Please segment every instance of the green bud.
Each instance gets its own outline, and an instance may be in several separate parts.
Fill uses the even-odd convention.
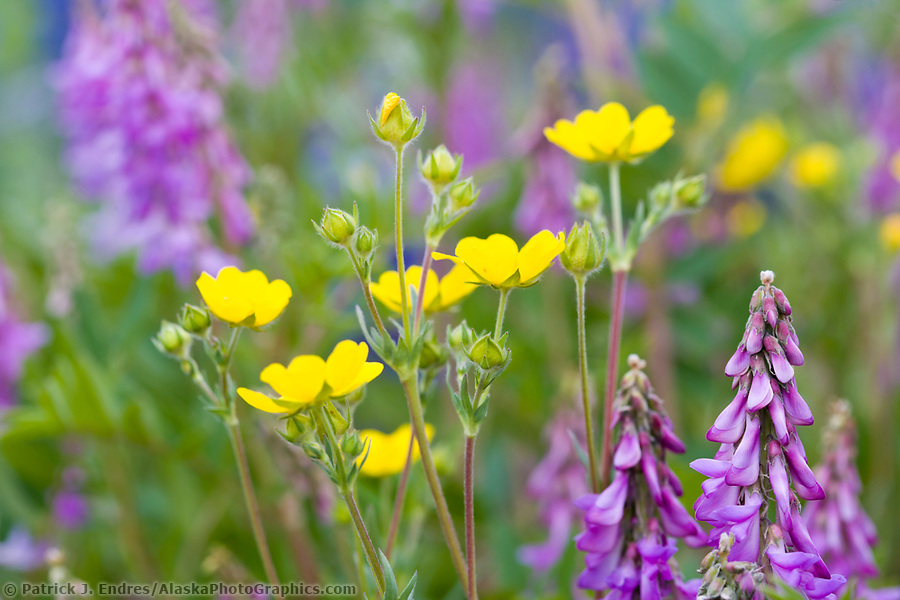
[[[649,193],[649,197],[652,205],[662,208],[669,206],[673,197],[672,195],[673,185],[671,181],[665,181],[659,183],[653,187]]]
[[[603,196],[599,187],[582,182],[579,182],[572,198],[572,203],[575,209],[586,214],[592,214],[600,209],[603,201]]]
[[[447,353],[444,347],[432,340],[425,340],[420,357],[419,366],[422,369],[427,369],[431,367],[441,365],[447,361]]]
[[[592,227],[588,221],[583,221],[581,225],[575,224],[567,237],[565,250],[560,256],[560,261],[566,270],[575,275],[584,275],[592,272],[599,268],[604,258],[605,243],[601,244],[594,233]]]
[[[306,454],[313,460],[322,460],[326,455],[324,448],[317,442],[310,441],[302,443],[301,447]]]
[[[466,352],[469,359],[481,368],[486,370],[503,365],[506,359],[506,352],[492,338],[489,334],[486,334],[472,345]]]
[[[354,243],[354,248],[356,252],[361,258],[366,259],[370,257],[373,253],[378,244],[378,236],[377,231],[371,230],[364,226],[360,226],[357,231]]]
[[[415,139],[421,133],[424,128],[426,117],[424,108],[421,117],[414,117],[409,109],[405,100],[393,92],[385,95],[376,120],[369,115],[370,122],[376,136],[397,148],[401,148],[407,143]]]
[[[452,329],[448,329],[447,336],[447,342],[451,349],[456,353],[465,352],[465,348],[471,344],[472,338],[471,333],[465,320],[463,320],[458,326]]]
[[[181,326],[188,332],[202,337],[211,325],[211,319],[208,309],[197,307],[190,304],[185,304],[181,317]]]
[[[462,165],[462,155],[452,155],[444,145],[441,145],[436,148],[425,155],[424,160],[420,154],[418,162],[420,171],[425,179],[432,184],[438,186],[443,186],[452,182],[457,178]]]
[[[706,192],[706,175],[702,174],[696,176],[685,178],[679,178],[674,182],[675,190],[675,210],[682,210],[696,208],[703,205],[706,201],[707,197]]]
[[[347,245],[357,229],[357,223],[353,216],[342,210],[326,207],[321,223],[318,228],[320,234],[327,240],[333,243],[343,246]]]
[[[279,432],[284,439],[289,442],[295,444],[300,442],[305,433],[306,426],[295,417],[288,419],[285,423],[285,430],[283,433]]]
[[[179,325],[163,320],[159,331],[153,341],[157,348],[163,353],[185,358],[189,353],[192,340],[190,334]]]
[[[471,207],[477,200],[481,192],[476,188],[473,177],[469,177],[452,185],[449,190],[450,209],[454,212],[466,208]]]
[[[341,441],[341,451],[346,455],[354,458],[361,454],[364,449],[364,444],[358,433],[354,431],[354,432],[346,434]]]

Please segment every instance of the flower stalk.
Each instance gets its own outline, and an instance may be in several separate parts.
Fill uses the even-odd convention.
[[[396,256],[400,286],[403,329],[408,346],[412,344],[409,320],[410,316],[409,305],[409,291],[407,287],[403,251],[403,235],[402,174],[402,159],[403,151],[402,147],[398,147],[395,152],[396,158],[395,181],[395,232]],[[424,287],[421,287],[419,296],[423,296]],[[422,272],[427,275],[427,270]]]
[[[466,436],[464,458],[464,493],[465,515],[466,546],[467,572],[467,586],[469,591],[468,600],[477,600],[476,569],[475,529],[474,516],[474,459],[476,436]]]
[[[612,459],[612,429],[613,407],[618,368],[621,340],[622,325],[624,317],[624,297],[628,276],[628,270],[613,270],[612,306],[610,321],[604,411],[600,480],[603,485],[609,484]]]
[[[586,451],[589,461],[591,488],[593,493],[600,493],[600,481],[598,477],[598,467],[594,440],[588,380],[588,368],[585,317],[585,297],[586,275],[575,276],[577,305],[579,360],[581,392],[586,435]]]

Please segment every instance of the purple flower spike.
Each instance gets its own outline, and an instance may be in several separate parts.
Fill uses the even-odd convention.
[[[684,452],[684,445],[674,432],[672,421],[665,413],[662,400],[656,395],[643,369],[646,363],[633,354],[629,359],[630,369],[623,378],[615,399],[614,412],[620,416],[614,427],[618,436],[614,457],[615,475],[612,482],[602,493],[585,495],[574,503],[584,512],[585,531],[576,537],[576,547],[586,553],[585,568],[576,582],[580,588],[609,592],[608,599],[630,600],[637,591],[644,600],[670,598],[681,590],[694,587],[682,580],[673,557],[677,549],[676,540],[681,537],[690,546],[703,546],[707,536],[678,499],[683,491],[680,481],[666,463],[666,452]]]
[[[737,349],[726,365],[725,370],[725,374],[728,376],[736,376],[741,374],[749,368],[750,360],[750,355],[747,350],[745,344],[740,344]]]

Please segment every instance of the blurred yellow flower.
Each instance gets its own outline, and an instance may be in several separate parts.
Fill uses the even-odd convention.
[[[280,397],[274,399],[264,394],[242,387],[237,390],[240,397],[253,407],[269,413],[290,413],[326,398],[339,398],[347,395],[376,378],[383,371],[383,363],[367,362],[368,348],[367,343],[345,340],[337,344],[326,361],[315,355],[304,355],[294,358],[287,367],[277,363],[269,364],[260,375],[260,379],[273,388]]]
[[[577,115],[574,122],[563,119],[557,121],[552,128],[545,128],[544,133],[547,139],[578,158],[592,162],[634,162],[643,158],[660,148],[672,137],[674,120],[661,105],[657,105],[646,108],[632,121],[627,109],[618,102],[609,102],[596,111],[585,110]]]
[[[471,272],[465,265],[456,265],[441,280],[431,268],[426,277],[423,305],[424,312],[429,314],[446,310],[463,299],[478,287],[476,283],[471,283],[473,279]],[[381,274],[377,283],[370,283],[370,289],[373,295],[389,309],[399,313],[402,305],[399,275],[397,271],[388,271]],[[406,283],[418,291],[422,270],[421,266],[411,266],[406,271]]]
[[[436,260],[450,259],[458,265],[465,265],[475,277],[477,282],[497,288],[528,287],[536,283],[539,277],[565,248],[565,232],[561,232],[556,235],[546,229],[533,236],[520,250],[515,241],[503,234],[494,234],[485,239],[470,237],[464,238],[457,243],[454,256],[435,252],[431,255]]]
[[[698,97],[696,110],[698,122],[706,127],[713,128],[718,126],[723,120],[727,111],[730,100],[729,94],[726,87],[722,83],[715,82],[708,85],[702,89]]]
[[[890,159],[890,169],[891,173],[898,182],[900,182],[900,151],[896,151]]]
[[[261,271],[255,270],[243,272],[232,265],[221,269],[215,279],[204,271],[196,283],[205,303],[216,317],[233,325],[242,324],[252,316],[253,320],[246,323],[249,327],[259,327],[269,323],[281,314],[287,305],[292,293],[288,284],[282,280],[269,281]]]
[[[802,147],[792,158],[790,166],[790,174],[792,182],[799,188],[818,188],[826,185],[834,179],[840,166],[841,154],[839,149],[832,144],[825,142],[815,142]]]
[[[363,430],[358,433],[361,438],[365,443],[367,439],[371,441],[367,456],[365,452],[356,460],[358,465],[362,463],[360,474],[371,477],[385,477],[397,474],[403,470],[413,433],[409,424],[404,424],[397,428],[393,433],[387,434],[377,430]],[[413,461],[419,460],[420,455],[418,442],[413,443]],[[434,432],[434,427],[427,423],[425,427],[428,440],[432,439]]]
[[[879,235],[882,245],[888,250],[892,252],[897,252],[900,248],[900,213],[893,213],[884,218],[880,226]]]
[[[747,238],[758,232],[762,227],[766,221],[767,213],[766,209],[762,203],[755,199],[742,200],[733,205],[728,211],[726,215],[726,221],[729,233],[733,236],[739,238]]]
[[[769,177],[779,165],[787,152],[787,141],[783,127],[779,120],[771,116],[758,118],[742,128],[729,143],[724,161],[718,167],[720,187],[726,191],[746,191]]]

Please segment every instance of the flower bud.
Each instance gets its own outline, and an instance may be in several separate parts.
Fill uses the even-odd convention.
[[[362,453],[365,446],[358,433],[355,431],[351,433],[347,433],[341,441],[341,451],[346,455],[354,458]]]
[[[465,348],[471,343],[471,334],[465,319],[461,323],[447,333],[447,343],[453,352],[465,352]]]
[[[703,205],[707,201],[706,186],[706,174],[702,174],[691,177],[685,178],[679,178],[674,182],[675,198],[674,196],[675,210],[683,210],[697,208]]]
[[[163,320],[159,331],[153,341],[157,348],[163,353],[181,357],[186,357],[190,350],[191,342],[191,335],[179,325]]]
[[[594,233],[589,221],[585,221],[581,225],[575,224],[567,237],[565,249],[560,256],[560,261],[565,269],[577,276],[588,274],[599,268],[603,261],[605,245],[600,243]]]
[[[602,191],[596,186],[584,183],[579,181],[572,199],[572,203],[575,209],[586,214],[591,214],[600,209],[603,199]]]
[[[420,154],[419,161],[419,169],[425,179],[432,184],[438,186],[443,186],[452,182],[457,178],[462,165],[462,155],[452,155],[444,145],[441,145],[436,148],[425,155],[424,160]]]
[[[283,433],[279,431],[280,436],[290,443],[295,444],[300,442],[305,432],[305,425],[295,417],[288,419],[285,423],[285,430]]]
[[[467,349],[466,354],[470,360],[480,367],[485,370],[500,366],[506,361],[506,354],[502,348],[493,340],[489,334],[486,334]]]
[[[378,244],[378,238],[377,231],[371,230],[364,226],[360,226],[357,232],[354,244],[354,248],[357,254],[364,259],[370,258]]]
[[[447,353],[444,347],[432,340],[425,340],[420,357],[419,366],[420,369],[428,369],[428,368],[441,365],[447,361]]]
[[[377,137],[397,148],[401,148],[407,143],[416,138],[424,128],[425,122],[425,113],[424,108],[420,118],[414,117],[409,109],[405,100],[401,98],[395,93],[391,92],[386,95],[380,108],[377,120],[369,116],[373,131]]]
[[[185,304],[181,318],[181,326],[188,332],[196,335],[203,336],[211,325],[211,320],[209,312],[204,308],[200,308],[190,304]]]
[[[449,190],[450,209],[454,212],[471,206],[476,202],[481,192],[476,188],[472,176],[465,179],[452,185]]]
[[[657,206],[663,208],[669,206],[672,201],[673,185],[671,181],[664,181],[657,184],[650,190],[649,195],[650,201],[653,206]]]
[[[318,442],[311,442],[305,442],[300,446],[303,450],[311,459],[316,460],[320,460],[326,456],[324,449]]]
[[[356,220],[349,214],[342,210],[326,207],[321,224],[318,229],[320,234],[327,240],[333,243],[344,246],[348,243],[355,232],[357,227]]]

